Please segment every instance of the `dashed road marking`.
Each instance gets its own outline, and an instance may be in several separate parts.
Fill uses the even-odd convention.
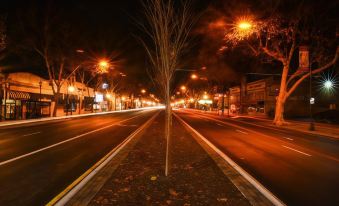
[[[244,134],[248,134],[248,133],[241,130],[235,130],[238,132]]]
[[[299,153],[307,156],[313,156],[309,154],[308,154],[293,148],[283,145],[282,146],[284,147],[291,150]]]
[[[24,137],[30,136],[42,133],[40,132],[33,132],[35,133],[32,133],[28,134],[22,136]]]
[[[224,125],[217,123],[218,126],[224,127]]]
[[[282,137],[288,140],[293,141],[293,139],[288,137]]]

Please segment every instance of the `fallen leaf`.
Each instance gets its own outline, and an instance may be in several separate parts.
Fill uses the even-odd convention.
[[[227,202],[228,199],[226,198],[217,198],[217,201],[222,202]]]
[[[157,176],[151,176],[150,180],[151,179],[153,181],[157,180]]]
[[[170,195],[174,196],[178,196],[178,194],[175,190],[171,189],[169,189],[169,191]]]

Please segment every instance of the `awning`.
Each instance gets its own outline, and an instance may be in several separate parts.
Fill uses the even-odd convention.
[[[9,99],[22,100],[26,100],[30,99],[30,94],[25,92],[15,91],[9,91]]]

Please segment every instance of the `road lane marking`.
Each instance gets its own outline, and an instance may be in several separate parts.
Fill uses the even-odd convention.
[[[288,140],[293,141],[293,139],[288,137],[282,137]]]
[[[40,134],[42,132],[33,132],[35,133],[32,133],[28,134],[22,136],[24,137],[31,136],[36,134]]]
[[[270,191],[257,180],[236,163],[229,157],[219,149],[206,138],[196,130],[192,127],[189,124],[176,114],[174,112],[174,116],[176,116],[179,121],[196,135],[203,141],[221,157],[229,164],[240,174],[251,184],[264,196],[274,205],[279,206],[285,206],[285,204],[277,197]]]
[[[78,192],[105,166],[137,135],[151,124],[154,120],[159,114],[161,112],[158,112],[154,115],[125,139],[118,145],[114,148],[107,154],[97,162],[95,164],[79,177],[68,186],[60,193],[56,196],[48,203],[45,205],[50,206],[54,205],[57,206],[61,206],[65,205],[69,201],[70,201],[73,196]]]
[[[217,123],[216,124],[222,127],[224,127],[224,125]]]
[[[35,154],[41,152],[55,147],[63,144],[80,138],[87,135],[103,130],[108,128],[122,123],[140,116],[144,114],[141,114],[136,116],[117,122],[114,123],[98,129],[92,130],[92,131],[81,134],[66,140],[56,143],[40,149],[27,153],[2,162],[0,162],[0,166],[2,166],[21,159]]]
[[[235,130],[240,133],[245,134],[247,135],[248,133],[241,130]]]
[[[137,127],[139,125],[134,124],[132,125],[120,124],[116,126],[129,127]]]
[[[293,148],[283,145],[282,146],[284,147],[291,150],[299,153],[307,156],[312,156],[312,155],[305,153]]]

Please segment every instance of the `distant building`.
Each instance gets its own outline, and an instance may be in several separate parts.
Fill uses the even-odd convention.
[[[226,110],[229,108],[231,113],[240,113],[240,107],[244,107],[244,113],[251,114],[260,114],[272,116],[274,115],[276,100],[279,93],[280,81],[271,77],[264,79],[247,83],[245,93],[245,97],[241,99],[241,91],[240,86],[230,88],[228,94],[224,96],[224,106]],[[285,105],[285,116],[302,117],[306,117],[310,115],[309,104],[309,82],[305,80],[288,99]],[[332,101],[327,100],[330,99],[319,92],[319,85],[315,85],[312,89],[316,102],[313,106],[313,112],[316,113],[331,109],[335,109],[338,98],[334,99],[335,95],[332,95]],[[221,108],[222,103],[222,94],[217,99],[219,108]]]
[[[1,98],[1,119],[26,119],[46,117],[51,116],[55,104],[54,97],[51,85],[49,81],[30,73],[20,72],[18,73],[11,73],[0,79],[2,87],[0,96]],[[61,116],[73,113],[83,113],[92,111],[94,100],[94,92],[92,88],[89,88],[78,82],[73,82],[72,84],[65,82],[61,88],[57,112],[57,116]],[[80,109],[79,105],[80,100],[82,104]],[[71,86],[73,87],[72,91],[68,88]]]

